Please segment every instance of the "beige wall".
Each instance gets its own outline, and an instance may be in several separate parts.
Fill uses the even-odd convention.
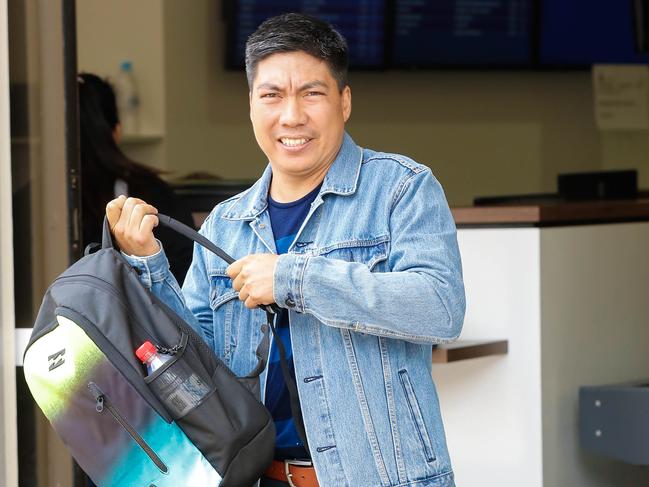
[[[599,169],[602,158],[599,135],[594,126],[589,72],[557,73],[520,72],[427,72],[352,73],[351,78],[354,107],[348,130],[360,145],[382,150],[402,152],[431,167],[445,187],[451,204],[469,204],[476,195],[512,194],[555,190],[557,172]],[[247,90],[244,73],[223,71],[223,29],[218,2],[197,0],[190,11],[179,2],[167,1],[164,5],[167,99],[167,167],[180,171],[191,168],[211,171],[228,178],[256,177],[264,165],[264,158],[256,146],[249,124],[247,109]]]
[[[590,72],[454,71],[395,72],[352,72],[353,113],[347,128],[358,144],[380,150],[401,152],[431,167],[444,186],[452,205],[470,204],[474,196],[555,191],[557,173],[608,168],[638,167],[642,186],[649,187],[649,135],[644,133],[602,135],[595,129]],[[130,17],[139,19],[134,34],[120,28],[121,44],[131,35],[131,42],[147,44],[145,52],[152,57],[163,56],[155,63],[162,68],[162,78],[148,77],[161,86],[152,87],[142,81],[140,89],[156,91],[163,87],[162,111],[164,139],[127,148],[139,159],[181,174],[193,171],[208,171],[226,178],[256,178],[265,164],[265,158],[256,146],[248,118],[246,81],[243,72],[228,72],[223,69],[224,31],[220,1],[194,0],[190,3],[171,0],[151,0],[134,4],[109,3],[111,9],[125,9]],[[82,27],[91,17],[105,25],[110,17],[89,14],[103,2],[84,0],[79,11],[80,63],[86,37],[93,37],[96,46],[102,29]],[[115,50],[110,42],[101,41],[105,47],[91,50],[97,61]],[[156,52],[155,39],[159,32],[164,39],[160,53]],[[103,27],[106,33],[115,29]]]
[[[649,189],[649,133],[642,131],[630,131],[626,132],[611,132],[602,135],[602,167],[609,170],[635,168],[639,170],[639,186],[643,189]]]
[[[133,158],[157,167],[165,167],[164,139],[166,115],[165,107],[164,40],[161,0],[109,0],[78,0],[76,4],[78,48],[78,70],[94,73],[113,81],[123,60],[131,60],[138,84],[141,102],[140,119],[140,129],[145,141],[131,139],[125,145],[127,151]]]

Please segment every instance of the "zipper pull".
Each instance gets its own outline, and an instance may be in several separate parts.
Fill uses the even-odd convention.
[[[104,406],[104,400],[105,396],[99,387],[93,382],[88,383],[88,387],[94,395],[96,402],[96,411],[99,413],[103,412]]]

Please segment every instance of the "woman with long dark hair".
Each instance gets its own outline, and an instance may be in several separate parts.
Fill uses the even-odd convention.
[[[121,136],[121,129],[114,90],[108,82],[93,74],[83,73],[78,76],[80,123],[80,133],[83,242],[85,247],[88,243],[101,241],[101,233],[106,204],[119,195],[135,196],[144,200],[155,206],[160,212],[171,216],[193,227],[191,215],[188,210],[183,209],[170,186],[160,178],[160,172],[131,160],[119,149],[118,142]],[[171,270],[178,282],[182,283],[192,258],[192,242],[170,230],[165,228],[157,228],[156,235],[163,244],[171,266]]]

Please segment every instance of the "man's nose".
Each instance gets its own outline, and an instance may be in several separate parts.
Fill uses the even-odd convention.
[[[282,108],[280,122],[283,126],[287,126],[291,127],[306,124],[306,113],[302,105],[297,97],[287,97]]]

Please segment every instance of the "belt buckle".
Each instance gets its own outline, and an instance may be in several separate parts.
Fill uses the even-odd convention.
[[[302,467],[310,467],[314,464],[308,460],[295,460],[285,459],[284,464],[285,473],[289,487],[298,487],[293,483],[292,478],[293,474],[290,471],[290,466],[292,465]]]

